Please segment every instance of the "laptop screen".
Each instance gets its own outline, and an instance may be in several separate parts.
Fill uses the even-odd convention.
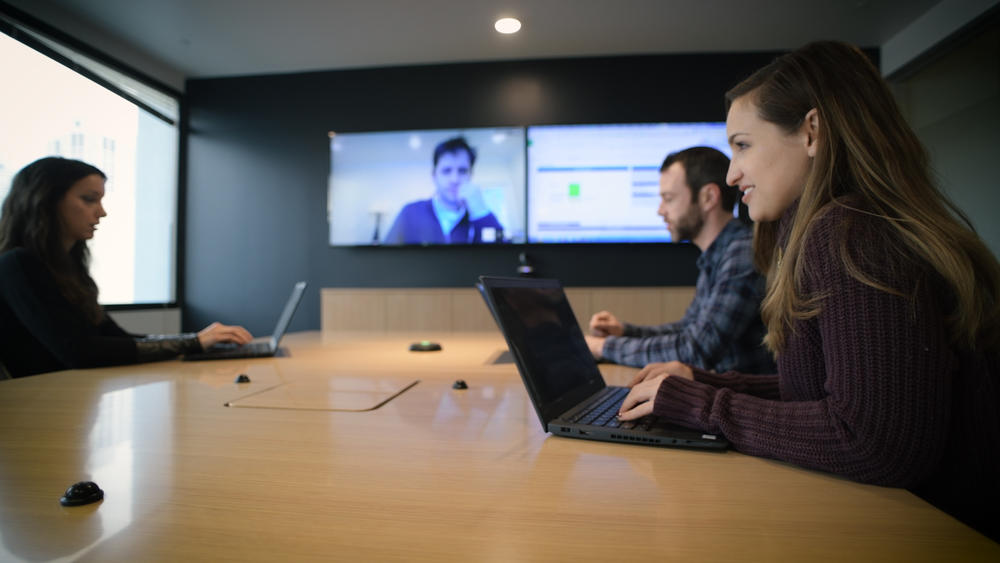
[[[512,352],[518,360],[518,365],[529,391],[542,415],[547,420],[557,416],[583,398],[604,387],[603,379],[594,359],[587,346],[572,310],[559,283],[555,280],[490,278],[484,277],[483,282],[490,294],[496,319],[501,326]]]
[[[306,281],[301,281],[296,283],[290,296],[272,334],[270,342],[271,350],[276,350],[284,333],[287,329],[293,315],[300,301],[306,285]]]

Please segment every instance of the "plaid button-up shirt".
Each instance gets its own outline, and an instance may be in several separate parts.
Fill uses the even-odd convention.
[[[677,360],[703,369],[721,372],[735,370],[745,373],[775,373],[773,357],[761,343],[765,332],[759,313],[760,302],[764,292],[764,279],[755,271],[752,261],[752,230],[737,220],[731,220],[696,262],[699,271],[695,296],[681,321],[657,326],[636,326],[624,322],[625,331],[622,337],[609,336],[604,343],[602,354],[605,359],[621,364],[640,367],[650,363]]]

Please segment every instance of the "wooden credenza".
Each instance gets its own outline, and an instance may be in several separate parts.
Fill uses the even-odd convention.
[[[325,332],[359,331],[382,333],[404,330],[457,332],[476,331],[496,331],[497,327],[477,290],[473,288],[323,288],[321,292],[321,329]],[[611,311],[621,320],[644,325],[656,325],[680,319],[693,298],[695,289],[691,286],[678,287],[631,287],[627,288],[583,287],[566,288],[566,293],[581,326],[585,331],[591,315],[602,310]]]

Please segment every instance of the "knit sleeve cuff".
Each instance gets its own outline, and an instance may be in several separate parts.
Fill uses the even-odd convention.
[[[697,367],[693,365],[689,365],[696,381],[703,381],[710,384],[709,380],[719,375],[716,372]]]
[[[711,430],[709,424],[709,416],[714,395],[716,391],[712,386],[696,381],[692,381],[681,377],[671,376],[664,379],[660,386],[654,399],[653,414],[666,422],[707,431]]]

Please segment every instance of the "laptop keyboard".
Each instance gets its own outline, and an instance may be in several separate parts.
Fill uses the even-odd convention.
[[[657,418],[651,415],[634,421],[620,421],[617,416],[623,401],[630,389],[623,387],[613,388],[609,387],[606,391],[597,397],[594,402],[572,416],[568,418],[569,422],[612,428],[641,429],[649,430],[655,423]]]
[[[252,342],[244,345],[230,348],[226,347],[221,347],[217,348],[213,346],[211,351],[212,357],[223,358],[244,358],[268,355],[270,351],[269,343],[265,342]]]

